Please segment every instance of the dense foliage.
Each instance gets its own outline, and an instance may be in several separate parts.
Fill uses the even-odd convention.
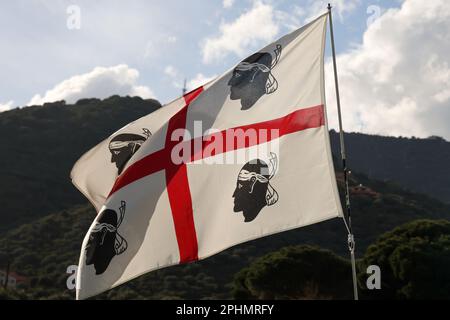
[[[0,197],[2,205],[0,212],[1,217],[0,232],[64,208],[68,208],[75,204],[85,203],[85,199],[81,195],[71,184],[69,176],[72,166],[81,155],[95,145],[126,124],[159,108],[160,104],[154,100],[144,100],[138,97],[125,97],[113,96],[105,100],[91,99],[84,99],[79,101],[74,105],[67,105],[63,102],[48,103],[43,106],[34,106],[0,113],[0,144],[1,148],[0,167]]]
[[[1,147],[0,168],[0,198],[2,202],[0,232],[71,206],[86,203],[81,194],[70,184],[69,173],[74,163],[83,153],[118,129],[126,124],[159,108],[160,104],[154,100],[144,100],[138,97],[125,97],[113,96],[104,100],[94,99],[82,99],[72,106],[63,102],[48,103],[43,106],[34,106],[0,113],[0,143]],[[416,139],[394,138],[356,134],[347,134],[346,138],[351,168],[356,172],[365,173],[372,179],[396,181],[413,190],[431,195],[445,201],[450,201],[450,143],[438,138],[430,139]],[[331,135],[332,147],[335,154],[339,155],[339,145],[337,134],[332,131]]]
[[[203,261],[164,269],[149,273],[97,297],[103,299],[135,299],[142,298],[165,299],[179,298],[188,299],[221,298],[232,298],[231,289],[233,275],[260,257],[289,245],[308,244],[318,245],[347,257],[346,232],[342,221],[335,219],[318,224],[270,236],[236,246]],[[66,289],[66,281],[69,275],[65,273],[68,266],[78,264],[78,258],[82,240],[95,214],[91,206],[86,204],[49,215],[9,231],[0,240],[0,265],[3,270],[8,257],[11,263],[11,270],[28,278],[28,282],[20,286],[29,297],[42,299],[57,298],[72,299],[75,293]],[[363,182],[378,193],[377,200],[363,194],[354,194],[352,198],[354,209],[354,226],[357,237],[357,253],[362,253],[368,245],[381,234],[403,223],[419,218],[439,218],[450,219],[450,207],[428,197],[405,192],[395,186],[379,182],[373,182],[363,177],[352,175],[351,185],[355,186]],[[328,292],[317,296],[323,298],[327,296],[337,298],[336,294]],[[343,185],[339,175],[339,184]]]
[[[367,174],[369,178],[385,181],[395,181],[413,191],[427,194],[450,204],[450,143],[439,137],[431,137],[427,139],[385,137],[381,136],[356,133],[345,134],[350,169]],[[333,153],[339,154],[339,135],[332,130],[331,138]]]
[[[360,275],[361,288],[365,288],[365,271],[369,265],[378,265],[381,270],[381,290],[365,290],[363,293],[366,298],[391,299],[450,299],[450,222],[446,220],[418,220],[398,227],[382,236],[373,244],[369,247],[360,263],[360,270],[363,271]]]
[[[114,96],[107,99],[82,99],[72,106],[59,102],[0,113],[0,143],[2,147],[2,156],[0,160],[0,198],[2,202],[0,232],[0,269],[4,269],[9,260],[12,271],[26,277],[27,281],[19,285],[18,290],[0,290],[0,299],[21,299],[26,298],[49,299],[55,298],[72,299],[75,293],[66,289],[67,266],[77,264],[82,240],[95,214],[94,210],[70,183],[69,172],[75,161],[87,150],[124,125],[160,107],[159,103],[153,100]],[[287,246],[303,244],[317,245],[346,257],[346,231],[341,220],[335,219],[329,221],[252,241],[229,249],[203,261],[160,270],[147,274],[97,297],[116,299],[137,299],[141,298],[174,299],[232,298],[231,291],[234,275],[262,256]],[[392,179],[396,177],[374,170],[383,165],[359,156],[355,150],[351,163],[352,167],[368,173],[370,177],[360,174],[352,174],[350,182],[352,195],[353,221],[357,244],[357,253],[361,253],[381,234],[401,224],[417,219],[450,219],[450,206],[427,196],[406,191],[394,183],[375,181],[373,177]],[[378,162],[390,162],[400,171],[414,175],[409,166],[421,166],[415,162],[419,157],[399,155],[390,145],[397,145],[396,139],[386,138],[387,148],[374,148]],[[315,284],[299,291],[291,291],[296,297],[345,298],[324,289],[323,284]],[[343,266],[346,262],[329,253],[314,249],[312,253],[317,261],[321,259]],[[439,173],[433,173],[439,187],[446,179],[447,164],[442,164]],[[370,155],[366,148],[353,141],[351,134],[348,142],[349,150],[362,149],[366,155]],[[418,140],[402,140],[400,144],[425,143]],[[342,195],[342,174],[338,172],[338,184]],[[437,140],[439,149],[448,147],[448,143]],[[368,144],[374,138],[358,134],[357,139],[367,137]],[[414,177],[410,179],[418,186],[421,180]],[[390,160],[380,159],[386,152]],[[304,256],[308,250],[304,249],[298,256]],[[424,192],[433,193],[433,189],[427,188]],[[289,258],[290,253],[285,252],[284,257]],[[439,152],[430,147],[429,152]],[[250,293],[261,297],[257,291]],[[371,164],[367,172],[366,162]],[[283,295],[279,290],[277,298]]]
[[[357,263],[359,292],[362,299],[450,299],[450,222],[446,220],[416,220],[400,226],[380,236],[377,241],[368,247],[363,257]],[[338,256],[330,251],[304,245],[286,247],[261,257],[239,272],[235,277],[233,284],[233,297],[241,299],[351,299],[353,295],[349,261]],[[374,265],[379,267],[381,288],[369,290],[366,283],[372,273],[367,273],[367,268]]]
[[[233,285],[233,296],[237,299],[352,299],[352,291],[351,266],[348,261],[330,251],[320,249],[315,247],[302,245],[283,248],[259,258],[248,267],[243,269],[236,275]]]

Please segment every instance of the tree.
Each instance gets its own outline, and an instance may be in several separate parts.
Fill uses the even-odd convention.
[[[0,300],[23,300],[30,299],[30,297],[22,290],[5,289],[1,287],[0,290]]]
[[[392,231],[381,236],[373,245],[369,246],[363,258],[359,264],[359,279],[361,285],[365,284],[367,276],[365,272],[369,265],[378,265],[381,270],[381,290],[371,290],[365,289],[362,293],[364,297],[372,299],[450,299],[450,222],[445,220],[416,220],[396,228]]]
[[[330,251],[311,246],[302,245],[286,247],[259,258],[248,267],[236,274],[233,285],[233,296],[237,299],[352,299],[351,267],[349,262]]]

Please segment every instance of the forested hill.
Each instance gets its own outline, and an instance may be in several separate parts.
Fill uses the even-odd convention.
[[[4,267],[6,261],[11,262],[11,270],[29,279],[23,287],[29,298],[72,298],[74,293],[66,290],[66,266],[77,263],[81,242],[94,216],[93,208],[70,183],[69,174],[74,163],[84,152],[126,124],[161,107],[157,101],[114,96],[107,99],[82,99],[72,106],[59,102],[0,113],[0,143],[1,147],[0,168],[0,198],[2,205],[0,231],[0,265]],[[449,191],[450,183],[450,143],[438,138],[424,140],[373,136],[361,134],[346,134],[350,166],[354,172],[350,177],[353,213],[353,224],[357,242],[357,249],[360,253],[382,233],[406,222],[417,219],[450,219],[450,205],[421,194],[405,191],[402,186],[450,201]],[[283,233],[237,246],[204,261],[156,271],[100,296],[104,298],[230,298],[230,282],[234,274],[257,257],[287,245],[304,243],[320,245],[341,254],[346,254],[346,233],[342,221],[336,219]],[[331,132],[332,147],[337,156],[339,150],[337,133]],[[337,177],[342,196],[342,175],[338,170]],[[376,180],[394,180],[395,184]]]
[[[349,166],[353,171],[365,173],[368,177],[384,181],[390,180],[396,182],[412,191],[423,193],[446,202],[450,204],[450,142],[438,137],[431,137],[427,139],[388,137],[355,133],[345,134]],[[339,155],[339,134],[331,130],[331,137],[333,153]]]
[[[2,203],[0,233],[19,225],[78,204],[86,204],[86,200],[72,185],[69,178],[70,170],[77,159],[86,151],[126,124],[161,107],[158,101],[138,98],[113,96],[104,100],[94,99],[83,99],[72,105],[58,102],[0,113],[0,144],[1,148],[0,167],[0,199]],[[440,139],[411,139],[374,136],[353,133],[346,136],[350,167],[353,171],[363,173],[374,179],[383,180],[391,180],[416,192],[421,192],[450,203],[450,143]],[[332,147],[335,154],[339,155],[338,134],[332,131]]]
[[[147,274],[97,297],[104,299],[171,299],[175,298],[190,299],[231,298],[230,284],[233,280],[233,275],[260,256],[289,245],[314,244],[334,251],[344,257],[348,255],[346,243],[347,235],[343,222],[338,219],[333,219],[321,223],[277,234],[236,246],[202,261],[174,267],[166,268]],[[20,286],[25,292],[28,299],[74,299],[74,293],[66,288],[67,275],[66,270],[68,266],[77,264],[82,240],[92,221],[95,213],[91,205],[85,204],[57,212],[10,230],[0,237],[0,266],[5,266],[9,260],[11,270],[27,279],[26,283]],[[424,195],[406,192],[392,184],[370,180],[362,175],[352,174],[350,182],[352,196],[353,224],[357,246],[357,256],[361,257],[368,245],[383,233],[406,222],[418,219],[441,219],[450,220],[450,206]],[[338,173],[338,183],[341,195],[343,186],[342,174]],[[426,261],[434,261],[427,254]]]
[[[0,232],[56,211],[70,207],[75,204],[86,203],[86,199],[72,186],[69,176],[72,166],[81,155],[99,142],[124,125],[161,107],[160,103],[155,100],[144,100],[138,97],[125,97],[113,96],[104,100],[94,99],[87,99],[79,100],[75,105],[66,105],[64,101],[23,108],[0,113],[0,144],[1,148],[0,167],[0,183],[1,217]]]

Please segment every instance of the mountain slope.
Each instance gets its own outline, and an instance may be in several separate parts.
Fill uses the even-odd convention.
[[[2,150],[0,160],[0,198],[2,203],[0,232],[58,210],[86,202],[81,195],[71,184],[69,174],[74,163],[82,154],[124,125],[157,109],[161,106],[157,101],[138,98],[113,96],[105,100],[91,99],[84,99],[79,101],[74,105],[67,105],[63,102],[59,102],[9,111],[0,114],[0,144]]]
[[[83,153],[118,129],[130,122],[159,108],[160,104],[154,100],[143,100],[137,97],[132,98],[114,96],[104,100],[92,99],[82,99],[74,105],[66,105],[62,102],[52,103],[0,113],[0,143],[2,150],[0,161],[0,199],[2,203],[0,233],[21,224],[74,205],[85,203],[85,198],[70,184],[69,173],[74,163]],[[385,181],[390,180],[395,181],[414,191],[425,193],[450,203],[450,143],[439,139],[413,139],[372,136],[360,134],[346,134],[346,140],[350,167],[353,171],[365,173],[371,178]],[[339,154],[338,134],[331,131],[332,148],[335,155]]]
[[[258,257],[287,245],[304,244],[315,244],[347,257],[346,241],[347,237],[343,222],[338,219],[333,220],[267,237],[236,246],[203,261],[164,269],[147,274],[124,285],[109,291],[97,298],[151,298],[155,299],[168,298],[200,299],[205,298],[231,298],[229,285],[232,281],[235,273]],[[94,211],[90,205],[86,204],[46,216],[7,232],[0,241],[0,265],[5,265],[7,253],[12,261],[11,270],[21,275],[28,277],[29,281],[24,288],[31,298],[74,298],[74,293],[66,289],[66,267],[77,263],[82,240],[94,216]],[[361,256],[368,245],[374,241],[377,236],[397,226],[409,221],[421,218],[450,220],[450,206],[426,196],[403,191],[395,185],[371,180],[361,175],[351,175],[353,222],[357,245],[357,256]],[[342,174],[338,174],[338,184],[342,195]]]
[[[450,143],[438,137],[431,137],[427,139],[385,137],[355,133],[350,133],[345,135],[349,165],[353,171],[366,173],[368,177],[384,181],[394,181],[413,191],[427,194],[450,204]],[[339,134],[331,130],[331,138],[333,153],[339,155]]]

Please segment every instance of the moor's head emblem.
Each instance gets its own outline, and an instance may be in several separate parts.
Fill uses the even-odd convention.
[[[91,265],[93,264],[97,274],[101,274],[104,273],[114,256],[121,254],[127,249],[128,245],[126,240],[118,233],[118,229],[122,222],[125,214],[126,205],[125,201],[121,201],[121,206],[119,209],[119,215],[113,209],[105,209],[99,214],[99,218],[90,233],[88,243],[86,246],[86,265]]]
[[[134,134],[128,133],[120,134],[111,139],[109,145],[109,149],[111,153],[111,162],[115,164],[118,170],[118,174],[122,174],[121,173],[124,167],[128,161],[132,156],[140,147],[151,135],[151,133],[148,129],[144,128],[143,131],[143,135]]]
[[[263,52],[259,52],[252,55],[241,62],[233,71],[232,76],[228,83],[230,87],[230,99],[234,100],[241,99],[241,110],[246,110],[252,107],[261,96],[275,92],[278,88],[278,82],[272,74],[271,71],[279,61],[282,49],[281,45],[277,45],[273,55],[271,53]]]
[[[276,154],[271,153],[271,156],[269,165],[259,159],[252,160],[244,165],[240,171],[238,176],[236,188],[233,194],[234,202],[234,212],[242,212],[244,216],[244,222],[249,222],[254,220],[262,209],[266,206],[271,206],[277,202],[279,197],[277,192],[270,183],[277,170],[278,162]]]

